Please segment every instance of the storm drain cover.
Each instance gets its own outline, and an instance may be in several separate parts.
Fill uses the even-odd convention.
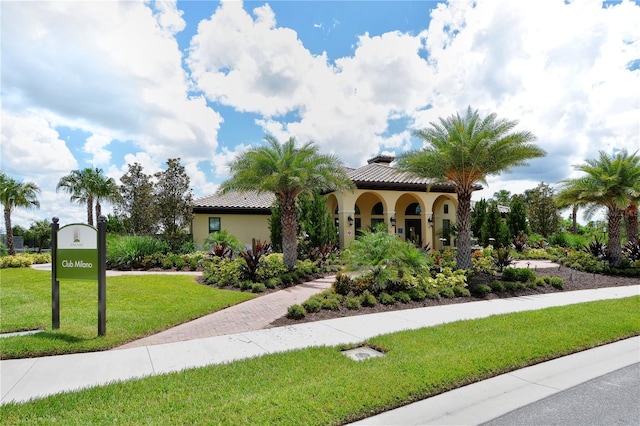
[[[376,357],[381,357],[385,355],[380,352],[369,347],[360,347],[342,351],[343,354],[356,361],[360,361]]]

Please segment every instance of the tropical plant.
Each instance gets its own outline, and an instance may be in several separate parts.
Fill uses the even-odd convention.
[[[29,236],[35,243],[38,249],[38,253],[42,253],[42,248],[51,240],[52,232],[51,227],[51,223],[46,219],[38,221],[33,221],[31,226],[27,232]]]
[[[87,214],[87,223],[93,226],[94,201],[96,205],[96,221],[101,213],[101,200],[116,201],[118,198],[117,186],[114,180],[105,176],[103,170],[99,168],[86,168],[81,170],[74,170],[68,175],[63,176],[59,181],[56,187],[56,191],[62,191],[70,194],[70,201],[80,204],[86,204]]]
[[[16,255],[13,234],[13,230],[11,222],[11,214],[14,209],[19,208],[30,208],[34,207],[38,208],[41,206],[36,196],[40,193],[40,189],[34,182],[21,182],[8,176],[4,173],[0,171],[0,202],[3,206],[5,227],[7,236],[7,248],[10,255]]]
[[[424,140],[426,145],[423,149],[402,154],[398,159],[398,166],[402,169],[438,182],[452,184],[458,198],[457,221],[458,227],[458,236],[457,267],[461,269],[472,269],[470,225],[471,217],[471,194],[489,176],[496,175],[517,166],[525,165],[528,159],[545,156],[545,152],[532,143],[536,138],[532,133],[525,131],[513,132],[517,122],[498,118],[495,112],[482,118],[477,110],[472,110],[470,106],[463,117],[457,114],[445,119],[441,118],[439,123],[431,123],[431,127],[415,132],[415,135]]]
[[[215,250],[216,245],[219,248],[224,246],[224,249],[229,251],[229,257],[233,257],[233,255],[239,252],[245,248],[242,243],[236,237],[225,230],[220,231],[209,234],[203,243],[204,250]]]
[[[246,277],[252,281],[256,281],[256,274],[260,264],[261,258],[269,253],[271,249],[271,245],[269,243],[254,239],[252,239],[252,248],[244,251],[240,252],[240,256],[244,259],[245,263],[242,268]]]
[[[604,151],[600,151],[598,159],[587,159],[583,165],[574,166],[575,169],[586,174],[581,177],[560,181],[558,198],[559,202],[566,204],[573,202],[594,206],[603,206],[607,208],[608,236],[607,253],[610,266],[615,268],[619,266],[622,259],[621,232],[621,227],[623,212],[630,204],[640,196],[640,158],[637,153],[629,154],[624,148],[614,156],[607,155]]]
[[[233,176],[221,184],[221,192],[242,191],[273,192],[282,209],[282,228],[284,263],[291,271],[295,266],[297,255],[297,222],[296,199],[302,193],[309,193],[313,191],[330,191],[353,188],[353,184],[348,177],[339,160],[333,155],[320,154],[317,146],[312,141],[296,148],[295,139],[291,138],[282,144],[274,136],[266,136],[267,145],[253,148],[241,154],[228,165]]]

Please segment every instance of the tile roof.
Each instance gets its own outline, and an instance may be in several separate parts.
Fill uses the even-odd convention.
[[[431,182],[428,179],[422,178],[410,173],[401,171],[393,167],[377,163],[371,163],[357,169],[352,169],[347,171],[348,176],[356,185],[359,183],[402,183],[427,185]]]
[[[399,190],[412,191],[425,191],[431,180],[406,172],[403,172],[396,168],[376,162],[371,162],[364,166],[356,169],[344,167],[346,173],[359,189]],[[194,210],[207,209],[236,210],[268,210],[275,200],[275,196],[271,193],[239,192],[231,192],[223,195],[215,194],[194,200]],[[436,184],[431,187],[431,192],[442,192],[453,193],[454,191],[451,185],[441,184]]]
[[[231,209],[269,209],[275,200],[275,194],[266,192],[261,193],[253,192],[231,192],[224,194],[214,194],[194,200],[194,208],[208,208]]]

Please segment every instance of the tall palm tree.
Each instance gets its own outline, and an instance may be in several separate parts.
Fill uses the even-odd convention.
[[[101,201],[117,202],[119,199],[119,192],[117,182],[112,178],[107,178],[99,174],[95,175],[96,181],[95,179],[94,183],[95,213],[96,224],[98,222],[99,218],[102,214],[102,208]]]
[[[56,191],[62,190],[70,195],[70,201],[80,204],[86,204],[87,208],[87,223],[93,226],[94,201],[96,204],[96,219],[101,213],[100,200],[114,200],[117,196],[117,186],[115,182],[112,178],[106,178],[102,169],[96,168],[86,168],[81,170],[74,170],[68,175],[62,177],[57,184]]]
[[[40,189],[34,182],[21,182],[9,177],[4,173],[0,171],[0,201],[4,208],[4,216],[7,239],[7,248],[10,255],[15,255],[15,249],[11,219],[11,214],[14,208],[30,208],[35,207],[39,208],[40,204],[36,195],[40,193]]]
[[[545,156],[545,152],[534,144],[535,137],[532,133],[525,131],[513,132],[517,122],[498,118],[495,112],[482,118],[477,110],[468,107],[465,115],[456,114],[446,118],[440,118],[438,123],[430,123],[430,127],[413,133],[423,140],[426,145],[421,149],[404,153],[398,157],[398,167],[423,177],[433,179],[433,183],[447,183],[453,186],[458,198],[457,220],[458,232],[457,267],[461,269],[472,269],[470,228],[471,216],[471,195],[479,183],[485,183],[488,176],[496,175],[513,167],[525,165],[528,159]]]
[[[618,267],[622,258],[621,239],[621,227],[623,212],[630,204],[640,196],[640,158],[636,153],[629,155],[626,150],[622,150],[612,157],[608,156],[605,152],[600,151],[598,159],[585,159],[586,164],[574,166],[575,169],[587,174],[578,178],[561,180],[559,188],[558,198],[560,202],[569,203],[575,202],[589,206],[603,206],[607,208],[608,233],[608,241],[607,248],[610,266]]]
[[[348,177],[336,156],[320,154],[317,146],[311,142],[306,143],[296,149],[294,137],[281,144],[274,136],[265,136],[267,146],[254,147],[240,155],[228,165],[233,176],[221,184],[220,192],[225,193],[231,191],[245,191],[270,192],[275,195],[282,208],[281,222],[282,226],[284,263],[290,269],[294,268],[297,257],[297,243],[296,239],[297,225],[296,200],[300,193],[310,193],[315,190],[320,192],[353,188],[353,184]]]

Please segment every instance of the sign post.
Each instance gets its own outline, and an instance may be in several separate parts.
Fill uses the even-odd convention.
[[[60,293],[59,288],[59,282],[57,279],[56,263],[57,264],[56,252],[57,242],[57,235],[59,227],[59,217],[53,217],[51,226],[52,230],[52,239],[51,243],[52,251],[52,329],[59,329],[60,325],[60,312],[59,297]]]
[[[53,313],[52,318],[52,328],[59,328],[59,279],[80,280],[96,280],[98,284],[98,335],[106,335],[106,219],[103,215],[99,217],[98,230],[92,226],[83,224],[72,224],[59,228],[57,216],[53,218],[52,231],[52,304]]]

